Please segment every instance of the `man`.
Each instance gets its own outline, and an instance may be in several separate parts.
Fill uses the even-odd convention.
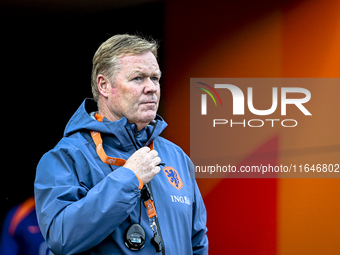
[[[178,146],[159,136],[167,125],[161,117],[156,114],[159,105],[161,72],[157,62],[157,43],[136,36],[126,35],[117,35],[110,38],[100,46],[93,58],[92,81],[92,89],[94,100],[86,99],[67,124],[63,138],[56,147],[44,155],[38,165],[35,183],[35,193],[38,221],[43,235],[54,254],[173,254],[177,255],[198,254],[207,254],[208,246],[206,223],[206,210],[195,179],[190,176],[190,159]]]

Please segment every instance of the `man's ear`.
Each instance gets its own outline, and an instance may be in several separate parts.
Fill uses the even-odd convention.
[[[109,94],[109,89],[111,86],[111,84],[108,78],[105,76],[101,74],[100,73],[97,77],[97,85],[99,93],[104,97],[107,98]]]

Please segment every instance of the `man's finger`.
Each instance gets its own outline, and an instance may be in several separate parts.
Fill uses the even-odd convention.
[[[156,150],[152,150],[148,153],[154,157],[157,157],[158,156],[158,152]]]
[[[161,161],[160,157],[157,157],[153,159],[154,164],[157,166],[161,163]]]
[[[136,152],[144,154],[149,152],[150,150],[150,148],[148,147],[143,147],[141,148],[135,152],[136,154]]]
[[[160,168],[161,167],[157,166],[154,168],[154,171],[157,175],[160,171]]]

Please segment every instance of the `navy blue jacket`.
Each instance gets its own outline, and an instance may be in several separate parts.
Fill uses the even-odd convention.
[[[118,158],[128,159],[136,150],[136,145],[148,145],[154,140],[154,149],[158,151],[160,158],[165,165],[161,167],[161,171],[150,182],[162,237],[164,242],[165,254],[183,255],[208,253],[208,244],[206,224],[206,211],[202,198],[195,180],[190,174],[191,162],[187,155],[178,146],[159,136],[167,125],[161,117],[157,116],[155,125],[150,125],[136,135],[134,133],[134,124],[128,124],[125,117],[117,121],[111,122],[104,118],[102,123],[91,117],[91,112],[97,111],[96,103],[90,99],[86,99],[67,124],[63,137],[56,147],[44,155],[38,164],[35,183],[35,195],[38,220],[42,233],[51,250],[56,254],[158,254],[150,241],[153,236],[145,206],[140,201],[141,193],[139,189],[139,181],[133,171],[124,167],[110,166],[101,161],[96,152],[96,147],[90,134],[90,130],[101,132],[104,149],[107,155]],[[146,233],[146,243],[144,248],[138,251],[131,251],[125,246],[123,237],[126,230],[132,223],[139,223],[139,218]]]

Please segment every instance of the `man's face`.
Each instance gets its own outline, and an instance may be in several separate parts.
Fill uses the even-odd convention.
[[[155,118],[159,103],[160,97],[160,86],[159,82],[161,74],[156,58],[151,52],[149,52],[139,55],[125,56],[120,59],[120,67],[113,81],[112,87],[110,89],[108,99],[108,106],[111,113],[117,120],[125,116],[128,120],[128,122],[137,124],[138,130],[142,129]]]

